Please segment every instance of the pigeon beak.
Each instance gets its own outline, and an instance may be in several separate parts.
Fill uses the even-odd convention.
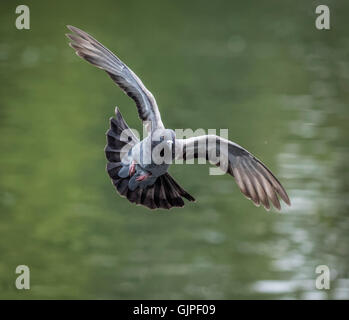
[[[173,144],[173,141],[171,140],[167,140],[166,142],[169,146]]]

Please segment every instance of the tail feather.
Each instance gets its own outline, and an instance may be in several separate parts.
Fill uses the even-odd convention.
[[[139,187],[132,191],[128,187],[130,177],[122,178],[117,174],[122,167],[121,158],[122,160],[121,149],[128,143],[136,144],[138,140],[135,136],[131,136],[131,141],[125,141],[121,140],[121,135],[122,131],[129,128],[123,119],[118,109],[116,107],[116,118],[110,118],[110,128],[107,132],[107,144],[105,148],[105,153],[108,161],[107,164],[107,171],[117,191],[121,196],[125,197],[131,202],[136,204],[145,206],[151,209],[155,209],[160,208],[165,209],[169,209],[173,207],[183,207],[184,205],[183,197],[190,201],[195,201],[195,199],[188,193],[167,173],[159,177],[153,185],[142,189]]]
[[[169,179],[171,183],[179,194],[184,197],[188,200],[191,201],[195,201],[195,198],[193,197],[180,186],[172,177],[172,176],[167,173],[164,175]]]

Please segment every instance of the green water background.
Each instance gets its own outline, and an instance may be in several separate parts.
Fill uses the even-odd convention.
[[[348,127],[349,37],[348,23],[349,3],[344,1],[171,1],[27,1],[31,15],[31,30],[15,29],[15,1],[1,1],[0,10],[0,298],[27,299],[52,298],[123,299],[266,299],[349,299]],[[138,74],[157,99],[165,126],[172,128],[229,129],[229,137],[261,158],[281,180],[289,193],[293,206],[279,213],[258,208],[243,197],[230,176],[208,176],[209,165],[174,165],[169,172],[198,200],[180,209],[153,212],[133,205],[116,195],[105,170],[104,144],[108,121],[117,105],[130,126],[141,130],[141,125],[133,102],[119,90],[105,74],[78,58],[67,44],[65,24],[72,24],[89,32],[116,53]],[[315,28],[315,6],[328,3],[331,10],[331,31],[320,31]],[[31,289],[23,292],[15,288],[15,267],[21,264],[29,265],[31,272]],[[315,289],[315,268],[319,265],[329,265],[332,277],[330,290]]]

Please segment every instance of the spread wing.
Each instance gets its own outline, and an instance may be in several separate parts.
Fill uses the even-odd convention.
[[[175,143],[176,151],[176,158],[187,160],[195,158],[205,158],[211,161],[216,155],[219,160],[216,165],[226,169],[227,173],[234,177],[237,184],[241,191],[245,196],[253,201],[258,207],[261,203],[268,211],[270,208],[269,199],[279,211],[281,207],[278,196],[286,203],[290,206],[290,200],[284,188],[278,180],[266,166],[249,152],[240,146],[230,141],[214,135],[207,135],[205,136],[194,137],[187,139],[176,139]]]
[[[116,84],[129,96],[135,101],[138,111],[140,119],[144,121],[151,121],[153,131],[158,128],[164,128],[155,98],[153,96],[150,91],[148,91],[142,82],[133,71],[129,68],[115,55],[108,49],[84,31],[72,26],[67,26],[74,34],[67,34],[67,36],[71,41],[69,44],[72,48],[76,50],[76,54],[102,70],[106,71]]]

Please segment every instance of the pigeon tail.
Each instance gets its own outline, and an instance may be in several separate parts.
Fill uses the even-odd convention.
[[[116,117],[110,119],[110,129],[106,132],[107,140],[107,144],[105,148],[105,153],[108,161],[107,164],[107,171],[118,193],[122,196],[127,198],[130,202],[145,206],[151,209],[163,208],[164,209],[169,209],[173,207],[183,207],[184,205],[183,197],[190,201],[195,201],[195,199],[188,193],[167,173],[158,177],[153,185],[145,187],[138,187],[132,191],[129,187],[130,177],[123,174],[119,175],[119,171],[124,167],[121,160],[124,156],[123,152],[127,152],[127,149],[123,150],[124,147],[128,145],[132,147],[140,141],[133,134],[121,115],[120,111],[116,107],[115,111]],[[122,132],[128,129],[128,140],[123,137]]]

